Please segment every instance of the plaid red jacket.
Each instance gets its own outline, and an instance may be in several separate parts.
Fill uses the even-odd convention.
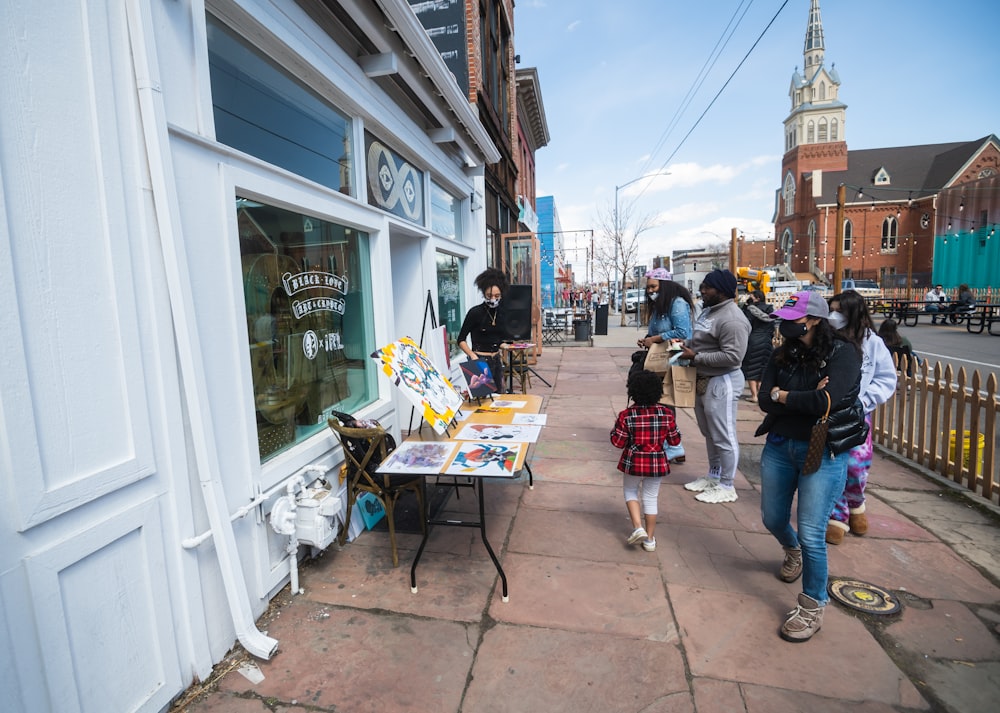
[[[624,449],[617,468],[625,474],[647,477],[661,477],[670,473],[669,462],[664,451],[664,443],[675,446],[679,444],[681,439],[672,413],[663,405],[658,403],[648,406],[633,405],[619,413],[615,426],[610,435],[612,445]]]

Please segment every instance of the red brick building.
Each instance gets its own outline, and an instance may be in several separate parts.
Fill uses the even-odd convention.
[[[903,147],[848,150],[846,131],[846,104],[839,100],[840,78],[833,65],[827,66],[819,0],[812,0],[804,45],[804,70],[794,72],[790,88],[791,112],[785,120],[785,153],[782,160],[781,186],[776,193],[774,264],[785,264],[805,279],[829,281],[832,277],[836,249],[841,251],[844,277],[876,279],[881,286],[927,285],[931,280],[936,236],[946,232],[947,217],[939,215],[938,196],[941,192],[1000,172],[1000,141],[992,134],[971,141]],[[840,184],[845,185],[845,210],[842,242],[837,244],[837,195]]]

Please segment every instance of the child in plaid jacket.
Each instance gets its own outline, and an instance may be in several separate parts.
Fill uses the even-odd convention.
[[[669,462],[664,449],[665,445],[678,446],[680,439],[672,411],[658,401],[662,395],[662,380],[657,374],[642,369],[629,377],[627,388],[629,397],[634,403],[618,414],[615,426],[610,435],[612,445],[624,449],[617,468],[623,472],[623,488],[626,505],[633,529],[626,541],[630,546],[641,542],[645,551],[654,551],[656,545],[654,535],[660,479],[670,472]]]

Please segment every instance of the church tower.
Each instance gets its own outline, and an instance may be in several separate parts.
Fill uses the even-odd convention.
[[[819,0],[811,0],[803,51],[803,71],[794,70],[789,90],[791,110],[784,122],[784,155],[782,161],[782,173],[775,224],[775,234],[779,254],[784,256],[783,261],[797,271],[814,271],[816,253],[815,240],[815,226],[810,226],[804,217],[814,209],[815,197],[822,195],[822,174],[829,171],[843,171],[847,169],[846,106],[838,97],[841,82],[835,68],[826,64],[824,35]],[[806,251],[796,250],[796,260],[792,258],[796,237],[807,238],[809,247]]]
[[[846,106],[838,98],[840,79],[834,67],[827,68],[825,61],[825,44],[819,0],[811,0],[803,53],[803,70],[800,75],[797,67],[792,77],[789,93],[791,104],[791,112],[785,120],[785,151],[790,152],[801,146],[808,145],[832,144],[833,154],[842,154],[846,160],[846,139],[845,132]]]

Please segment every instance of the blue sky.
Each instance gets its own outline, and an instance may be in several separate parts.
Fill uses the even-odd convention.
[[[771,235],[775,191],[780,182],[784,121],[791,107],[788,92],[794,68],[802,69],[809,0],[780,0],[519,0],[515,7],[515,53],[521,56],[518,67],[537,67],[551,143],[536,153],[537,195],[553,195],[563,230],[599,230],[598,211],[612,213],[616,187],[656,171],[671,174],[621,188],[618,202],[642,214],[655,214],[657,226],[641,237],[640,263],[652,255],[717,243],[735,227],[751,237]],[[1000,130],[1000,45],[993,36],[1000,23],[1000,2],[993,0],[825,0],[821,2],[827,66],[834,65],[841,78],[840,99],[847,104],[845,134],[849,150],[975,140]],[[738,9],[744,16],[684,112],[677,114]],[[744,64],[685,142],[684,137],[777,12],[778,16]],[[589,243],[582,235],[566,235],[568,248]],[[580,264],[584,255],[570,252],[566,259]]]

